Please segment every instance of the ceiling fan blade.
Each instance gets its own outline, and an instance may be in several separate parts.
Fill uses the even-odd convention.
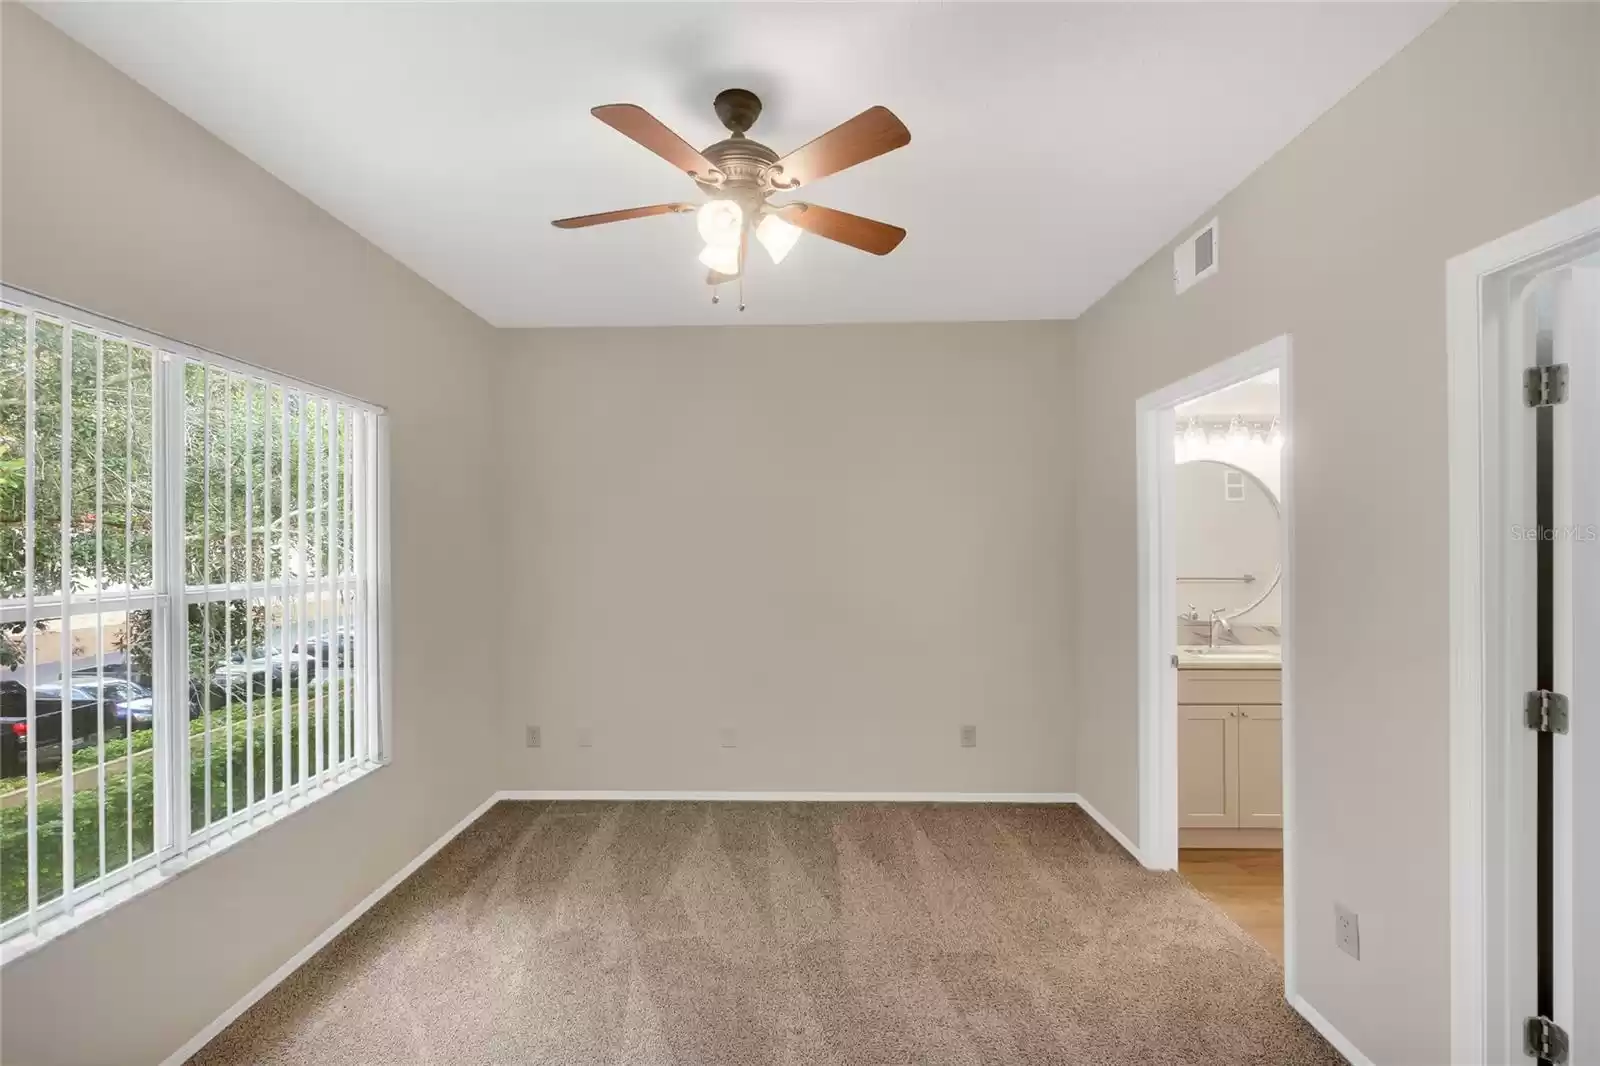
[[[572,229],[670,213],[684,213],[696,210],[694,205],[680,202],[647,206],[555,220],[551,224],[557,228]]]
[[[792,203],[777,209],[776,214],[787,222],[816,235],[877,255],[885,255],[894,250],[907,235],[904,229],[860,216],[812,204]]]
[[[632,104],[610,104],[592,108],[591,113],[598,119],[670,163],[696,180],[715,183],[722,179],[721,173],[699,152],[643,108]]]
[[[813,182],[906,145],[912,138],[904,124],[887,108],[877,106],[867,110],[778,160],[771,169],[771,181],[775,188],[792,188]]]

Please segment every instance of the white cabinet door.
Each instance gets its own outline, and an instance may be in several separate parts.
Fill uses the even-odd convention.
[[[1238,826],[1238,786],[1237,763],[1238,707],[1222,705],[1191,705],[1179,704],[1178,768],[1179,784],[1179,827],[1184,828],[1234,828]]]
[[[1240,706],[1237,720],[1238,812],[1238,825],[1242,828],[1282,829],[1282,771],[1281,706]]]

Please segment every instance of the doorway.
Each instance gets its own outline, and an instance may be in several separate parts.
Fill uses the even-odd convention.
[[[1283,962],[1291,999],[1293,951],[1289,885],[1293,868],[1290,675],[1291,407],[1292,346],[1286,334],[1140,399],[1136,407],[1138,442],[1141,850],[1154,868],[1175,869]]]
[[[1595,653],[1600,645],[1600,197],[1451,260],[1447,267],[1450,426],[1452,1062],[1587,1062],[1600,1055],[1600,1018],[1574,1007],[1600,998],[1600,915],[1585,905],[1600,887],[1600,735],[1592,710],[1600,693]]]

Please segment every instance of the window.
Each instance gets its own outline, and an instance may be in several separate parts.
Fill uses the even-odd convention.
[[[33,943],[362,774],[385,759],[379,592],[384,565],[383,418],[377,408],[6,288],[0,312],[0,935],[8,951]]]

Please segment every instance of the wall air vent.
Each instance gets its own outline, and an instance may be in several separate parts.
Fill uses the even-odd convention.
[[[1218,220],[1214,219],[1178,246],[1174,253],[1174,279],[1176,292],[1181,294],[1195,284],[1216,273],[1218,269]]]

